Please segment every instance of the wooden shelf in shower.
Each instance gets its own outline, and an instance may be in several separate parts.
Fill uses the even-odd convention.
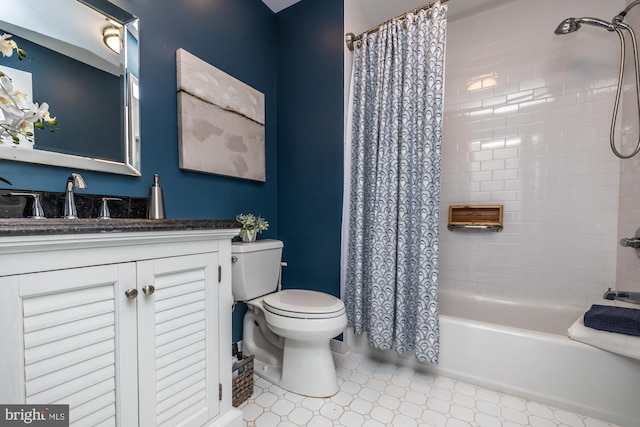
[[[449,217],[447,229],[452,230],[456,229],[484,229],[489,230],[502,231],[503,227],[503,205],[449,205]]]

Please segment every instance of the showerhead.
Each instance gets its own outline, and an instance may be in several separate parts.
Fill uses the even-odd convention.
[[[607,29],[609,31],[615,31],[614,25],[606,21],[597,18],[587,17],[581,18],[568,18],[562,21],[558,26],[554,32],[558,35],[568,34],[576,31],[580,29],[582,24],[585,24],[597,26]]]
[[[619,74],[611,124],[609,139],[611,148],[615,156],[621,159],[629,159],[640,153],[640,139],[639,137],[635,149],[630,154],[626,155],[619,152],[615,145],[615,127],[622,89],[623,84],[625,67],[625,35],[622,30],[628,31],[633,47],[633,51],[635,70],[635,83],[637,107],[640,112],[640,65],[637,42],[633,29],[623,21],[628,11],[634,7],[640,4],[640,0],[634,0],[621,12],[617,15],[609,22],[596,18],[589,17],[577,18],[568,18],[562,21],[554,31],[556,35],[568,34],[576,31],[580,29],[582,24],[586,24],[604,28],[610,32],[616,32],[619,38],[621,51]]]
[[[561,22],[555,30],[554,33],[558,35],[568,34],[577,31],[580,27],[580,25],[575,18],[567,18]]]

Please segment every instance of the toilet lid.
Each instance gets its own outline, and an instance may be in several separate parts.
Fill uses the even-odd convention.
[[[307,290],[298,290],[288,289],[265,296],[263,300],[263,306],[266,310],[279,315],[298,318],[327,318],[339,316],[345,311],[344,304],[340,299],[333,296],[319,292]]]

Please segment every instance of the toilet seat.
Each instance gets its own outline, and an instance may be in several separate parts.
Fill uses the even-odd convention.
[[[300,319],[325,319],[341,316],[345,311],[344,303],[339,299],[331,295],[316,291],[292,289],[288,289],[265,296],[262,301],[264,309],[274,314],[282,316]]]

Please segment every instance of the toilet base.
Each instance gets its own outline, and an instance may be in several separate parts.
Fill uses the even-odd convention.
[[[329,397],[335,395],[339,390],[335,365],[328,340],[321,342],[297,341],[290,339],[285,339],[284,355],[282,378],[280,387],[298,394],[313,397]]]
[[[339,389],[336,370],[330,346],[330,339],[310,340],[299,340],[277,336],[269,329],[262,310],[253,309],[246,312],[244,320],[243,348],[244,354],[254,354],[254,373],[260,377],[288,391],[298,394],[311,397],[328,397],[337,393]]]
[[[260,377],[273,384],[278,386],[281,381],[282,375],[282,371],[280,366],[275,366],[269,365],[258,359],[254,357],[254,373]]]
[[[305,396],[325,398],[335,395],[339,390],[335,365],[329,344],[320,346],[309,346],[309,342],[300,342],[294,343],[290,342],[285,345],[283,364],[285,368],[283,372],[282,366],[270,365],[259,359],[260,352],[258,351],[254,359],[254,374],[285,390]]]

